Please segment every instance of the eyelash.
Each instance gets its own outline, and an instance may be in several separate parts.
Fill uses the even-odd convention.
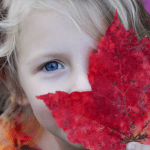
[[[55,62],[61,65],[61,67],[62,65],[64,69],[64,66],[59,62],[55,60],[53,60],[48,62],[47,62],[40,66],[38,70],[39,71],[44,71],[45,66],[48,64]],[[53,71],[48,71],[45,69],[46,72],[53,72],[59,69],[60,69],[58,64],[58,69],[57,69]]]

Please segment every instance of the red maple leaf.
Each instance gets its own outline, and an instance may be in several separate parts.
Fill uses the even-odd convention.
[[[108,150],[112,149],[123,150],[128,142],[134,141],[143,143],[144,144],[150,144],[150,93],[150,41],[148,37],[145,37],[139,42],[132,28],[127,31],[119,21],[117,12],[116,10],[113,21],[107,30],[104,37],[101,38],[98,48],[98,53],[90,54],[90,60],[88,77],[92,88],[92,91],[81,92],[75,91],[70,94],[62,91],[56,91],[55,94],[51,93],[44,95],[36,96],[36,98],[44,101],[54,117],[56,125],[63,129],[68,135],[68,140],[73,143],[78,143],[91,150]]]

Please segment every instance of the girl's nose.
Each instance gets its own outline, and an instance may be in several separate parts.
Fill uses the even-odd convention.
[[[92,91],[92,88],[89,81],[88,76],[86,73],[78,73],[80,74],[76,74],[73,78],[72,76],[71,82],[71,86],[70,91],[71,93],[75,91],[81,92],[88,91]]]

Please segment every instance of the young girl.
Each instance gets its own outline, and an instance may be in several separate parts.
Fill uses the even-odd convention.
[[[146,35],[150,37],[150,26],[148,23],[150,17],[144,8],[141,0],[58,0],[3,0],[3,8],[7,13],[2,18],[0,24],[2,39],[0,51],[1,79],[11,94],[4,97],[5,105],[1,106],[2,113],[0,117],[2,121],[1,132],[1,140],[0,149],[18,149],[30,149],[53,150],[85,150],[84,146],[80,144],[74,144],[68,141],[66,133],[56,125],[51,113],[43,101],[36,100],[36,95],[42,95],[49,92],[62,91],[70,93],[74,91],[91,91],[91,86],[88,79],[87,72],[88,74],[89,55],[97,49],[100,38],[104,36],[107,29],[113,20],[115,10],[117,10],[120,21],[128,31],[132,27],[139,40],[145,37]],[[135,142],[127,143],[127,149],[146,150],[150,149],[150,145],[145,145]],[[32,139],[28,139],[31,135]]]

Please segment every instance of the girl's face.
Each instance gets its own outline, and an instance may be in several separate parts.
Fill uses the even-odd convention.
[[[45,94],[49,93],[53,93],[56,91],[64,91],[68,93],[75,91],[92,91],[91,86],[89,82],[87,74],[88,72],[89,59],[90,53],[92,53],[94,49],[90,46],[98,46],[90,36],[84,33],[82,37],[75,25],[70,19],[55,12],[49,11],[36,12],[32,13],[26,17],[22,24],[21,37],[18,43],[18,72],[20,80],[21,85],[25,92],[28,100],[33,110],[35,116],[39,122],[44,128],[46,130],[63,140],[78,148],[83,148],[83,146],[79,144],[73,144],[68,141],[66,132],[65,134],[62,129],[55,125],[55,122],[50,111],[42,100],[36,99],[36,96]]]

